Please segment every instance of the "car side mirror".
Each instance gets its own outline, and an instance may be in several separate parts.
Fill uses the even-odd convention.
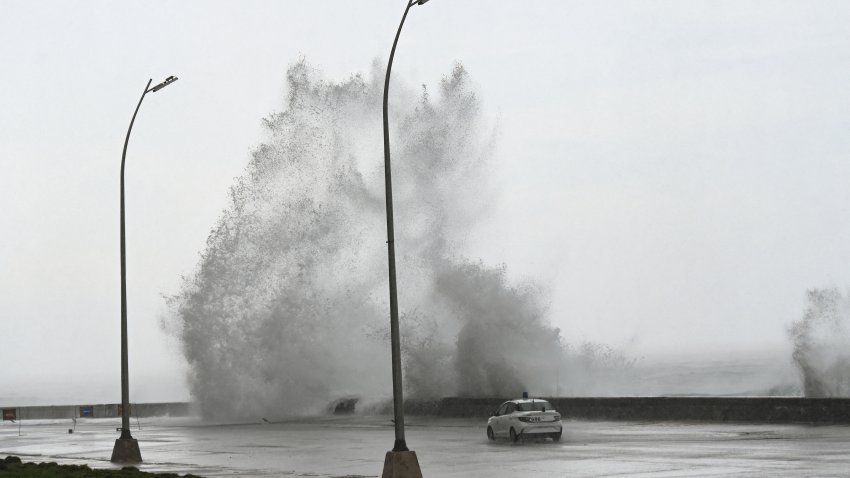
[[[491,416],[499,416],[498,411],[498,410],[491,412]]]

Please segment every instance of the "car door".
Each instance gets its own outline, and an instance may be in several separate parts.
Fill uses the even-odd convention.
[[[497,415],[494,426],[494,434],[497,436],[504,436],[507,432],[505,416],[506,409],[509,402],[505,402],[499,407],[497,411]]]
[[[505,409],[503,414],[501,415],[502,423],[502,432],[504,436],[509,436],[509,431],[512,424],[514,418],[513,414],[515,413],[516,409],[516,404],[512,402],[507,402],[505,405]]]

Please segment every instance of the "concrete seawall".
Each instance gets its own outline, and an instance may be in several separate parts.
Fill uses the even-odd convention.
[[[546,398],[564,418],[602,420],[747,422],[770,423],[821,423],[850,424],[850,399],[827,399],[756,397],[578,397],[574,398]],[[504,399],[462,398],[451,397],[433,401],[410,401],[406,403],[406,413],[448,417],[485,418],[502,403]]]
[[[721,422],[850,424],[850,399],[844,398],[827,399],[755,397],[574,397],[570,398],[546,398],[566,419],[648,421],[698,421]],[[437,400],[406,400],[405,413],[414,416],[432,416],[450,418],[476,418],[485,419],[506,399],[449,397]],[[1,407],[16,409],[17,419],[55,419],[87,417],[96,418],[120,417],[119,404],[100,404],[94,405],[15,407]],[[197,413],[192,404],[184,402],[132,404],[131,416],[140,418],[158,416],[189,416]],[[367,410],[355,410],[359,413],[392,414],[392,404],[390,400],[383,405]]]
[[[20,420],[49,419],[94,418],[105,418],[120,417],[120,404],[95,404],[93,405],[64,405],[56,406],[0,407],[4,410],[14,409],[16,418]],[[131,404],[131,416],[143,418],[157,416],[187,416],[192,414],[192,404],[185,402],[171,402],[167,403],[147,403]]]

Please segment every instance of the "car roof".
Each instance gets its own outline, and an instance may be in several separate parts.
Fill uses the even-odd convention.
[[[548,402],[548,400],[537,398],[531,398],[527,399],[515,399],[509,400],[509,402],[518,403],[529,403],[543,401]]]

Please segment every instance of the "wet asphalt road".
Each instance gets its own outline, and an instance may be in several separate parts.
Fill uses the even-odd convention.
[[[437,477],[734,476],[850,476],[850,426],[650,423],[567,421],[562,442],[487,442],[484,423],[479,421],[408,417],[407,443],[417,454],[425,477]],[[193,418],[160,418],[133,420],[133,436],[139,440],[144,463],[138,468],[148,471],[164,471],[212,476],[252,476],[379,477],[385,452],[392,446],[394,435],[389,417],[323,417],[242,424],[209,424]],[[110,468],[109,459],[120,419],[78,419],[75,433],[69,435],[70,420],[24,422],[19,437],[17,425],[6,421],[0,427],[0,457],[14,453],[28,461],[52,461]]]

